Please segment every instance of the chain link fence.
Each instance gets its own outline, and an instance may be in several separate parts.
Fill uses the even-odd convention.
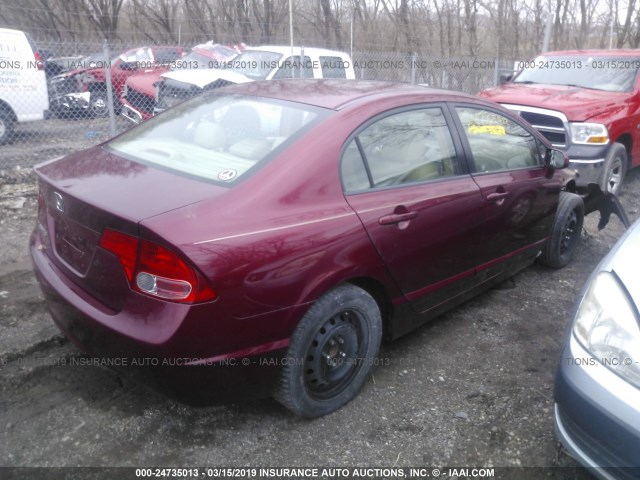
[[[197,87],[187,81],[198,70],[208,70],[209,74],[197,73],[215,79],[220,69],[233,70],[237,67],[238,54],[249,48],[242,45],[217,45],[210,43],[193,46],[135,46],[102,42],[88,43],[63,43],[39,42],[33,57],[20,62],[0,58],[0,170],[9,171],[31,166],[35,163],[95,145],[151,117],[158,111],[200,91],[218,87],[232,82],[228,80],[217,80]],[[472,94],[497,83],[500,73],[510,70],[511,63],[500,63],[496,58],[445,58],[433,55],[353,51],[349,61],[341,60],[343,69],[334,67],[322,71],[325,77],[344,77],[352,67],[355,78],[411,83],[466,92]],[[36,91],[46,91],[48,105],[40,116],[42,120],[35,121],[20,114],[20,107],[37,98]],[[188,95],[166,89],[163,74],[181,69],[181,78],[187,82]],[[266,78],[318,76],[307,69],[303,62],[296,69],[292,67],[286,72],[267,72]],[[26,74],[32,75],[29,86],[20,85]],[[264,66],[256,64],[256,72],[264,76]],[[307,58],[303,48],[299,59]]]

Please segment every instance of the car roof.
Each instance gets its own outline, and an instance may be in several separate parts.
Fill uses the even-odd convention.
[[[429,100],[452,101],[472,101],[485,104],[493,104],[477,97],[459,92],[437,89],[419,85],[377,81],[334,79],[285,79],[253,82],[228,86],[218,92],[259,96],[282,100],[292,101],[334,110],[340,110],[357,103],[403,97],[430,96]]]
[[[640,56],[640,49],[587,49],[583,50],[569,50],[545,52],[541,56],[561,56],[565,55],[580,56],[590,56],[619,57],[636,57]]]
[[[291,55],[293,49],[293,55],[300,55],[303,53],[326,56],[346,55],[346,52],[313,47],[308,47],[294,46],[293,48],[290,46],[280,46],[262,45],[264,46],[247,47],[243,52],[259,50],[257,51],[265,51],[277,53],[284,55]]]
[[[19,30],[3,28],[0,28],[0,33],[20,34],[24,34],[24,32]]]

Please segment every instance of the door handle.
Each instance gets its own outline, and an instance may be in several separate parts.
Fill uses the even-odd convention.
[[[397,224],[403,222],[408,221],[416,217],[418,212],[416,211],[408,211],[408,212],[396,214],[392,214],[380,217],[378,221],[380,225],[386,225]]]
[[[486,197],[487,201],[494,202],[504,199],[509,196],[509,192],[495,192],[490,194]]]

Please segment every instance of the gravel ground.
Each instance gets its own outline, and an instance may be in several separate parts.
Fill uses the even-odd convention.
[[[387,365],[378,367],[358,398],[332,415],[310,421],[295,417],[271,399],[197,408],[177,403],[127,377],[100,366],[60,366],[61,359],[81,358],[80,352],[62,336],[51,321],[33,275],[27,251],[28,237],[36,219],[36,192],[29,166],[34,163],[96,142],[85,134],[96,126],[56,120],[54,128],[68,136],[55,142],[37,142],[39,136],[19,140],[2,149],[0,199],[0,466],[460,466],[575,467],[575,462],[558,447],[553,435],[553,379],[565,329],[578,294],[589,273],[624,231],[617,219],[599,233],[595,215],[586,220],[583,239],[574,262],[563,270],[550,270],[534,264],[510,282],[479,297],[400,340],[384,345],[381,357]],[[621,198],[632,221],[639,216],[640,172],[631,171]],[[548,479],[589,479],[583,469],[557,468],[543,471]]]

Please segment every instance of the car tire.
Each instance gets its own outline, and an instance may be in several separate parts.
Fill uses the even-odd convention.
[[[604,163],[602,176],[600,180],[600,187],[604,192],[608,192],[619,195],[626,172],[627,162],[627,152],[625,146],[619,143],[614,143],[609,150]]]
[[[554,268],[560,268],[569,264],[573,257],[581,236],[584,217],[584,203],[581,197],[575,194],[568,192],[561,192],[559,203],[552,231],[549,239],[544,248],[540,260],[541,264]]]
[[[12,138],[15,125],[15,122],[11,114],[5,110],[0,110],[0,145],[8,143]]]
[[[382,334],[382,322],[380,310],[377,303],[368,292],[351,284],[344,284],[330,291],[317,300],[304,316],[293,333],[283,366],[279,385],[275,394],[276,400],[295,413],[304,417],[317,417],[333,412],[353,399],[364,385],[377,358]]]

